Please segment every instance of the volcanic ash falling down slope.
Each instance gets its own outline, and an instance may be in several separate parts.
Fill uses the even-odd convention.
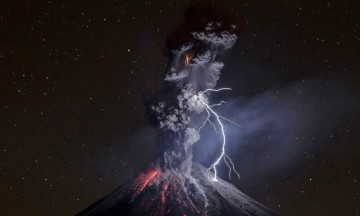
[[[191,174],[185,176],[183,173],[169,170],[163,170],[157,165],[152,166],[133,179],[131,179],[110,194],[89,207],[77,216],[110,215],[177,215],[181,216],[188,215],[206,215],[210,216],[214,215],[265,216],[273,216],[278,215],[269,209],[244,194],[231,184],[219,178],[217,182],[211,180],[206,174],[207,169],[198,163],[194,163]]]

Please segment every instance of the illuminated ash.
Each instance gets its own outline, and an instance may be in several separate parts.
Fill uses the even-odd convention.
[[[213,107],[215,106],[219,106],[224,102],[222,101],[217,104],[209,105],[209,104],[205,95],[208,92],[217,92],[225,90],[232,90],[229,88],[222,88],[218,89],[206,89],[205,91],[199,92],[198,96],[193,96],[196,97],[205,107],[206,111],[208,115],[204,123],[200,128],[204,127],[207,122],[208,122],[213,125],[213,126],[216,132],[216,127],[210,120],[210,119],[213,115],[215,119],[220,128],[222,138],[221,151],[220,155],[210,167],[208,170],[208,174],[212,169],[214,171],[214,175],[213,180],[217,182],[217,170],[216,168],[223,159],[225,163],[228,166],[229,170],[229,179],[231,179],[231,171],[234,171],[237,175],[237,176],[240,180],[240,175],[235,168],[235,166],[233,162],[230,157],[226,154],[226,138],[224,125],[222,121],[224,121],[222,120],[228,121],[238,126],[241,126],[234,122],[220,115],[215,111]]]

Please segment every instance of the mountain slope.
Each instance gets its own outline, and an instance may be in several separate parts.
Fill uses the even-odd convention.
[[[191,173],[180,173],[176,170],[163,170],[158,166],[153,166],[133,179],[131,179],[107,196],[92,205],[77,215],[82,216],[107,215],[188,215],[228,215],[251,216],[276,216],[277,214],[244,194],[233,185],[219,178],[217,182],[212,181],[207,175],[206,168],[199,164],[194,164]]]

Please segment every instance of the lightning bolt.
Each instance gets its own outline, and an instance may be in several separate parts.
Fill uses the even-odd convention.
[[[232,171],[236,173],[237,176],[240,180],[240,175],[235,168],[235,166],[231,159],[226,153],[226,138],[224,126],[222,120],[224,120],[236,125],[237,126],[241,126],[236,123],[222,116],[221,116],[214,111],[213,107],[219,106],[226,102],[222,101],[221,102],[216,104],[210,105],[206,102],[206,97],[204,94],[208,92],[219,92],[225,90],[231,90],[231,88],[221,88],[219,89],[207,89],[198,93],[197,97],[201,103],[205,106],[205,109],[207,113],[207,117],[203,124],[199,129],[200,130],[207,124],[205,123],[210,123],[214,128],[215,132],[217,132],[215,124],[210,120],[211,116],[214,116],[218,125],[220,126],[220,129],[222,137],[222,144],[221,153],[220,155],[215,161],[208,169],[207,171],[207,175],[209,175],[210,171],[213,170],[214,174],[214,176],[212,180],[216,182],[218,181],[217,176],[217,171],[216,167],[220,164],[221,160],[224,160],[225,163],[229,169],[229,178],[231,181],[231,173]]]

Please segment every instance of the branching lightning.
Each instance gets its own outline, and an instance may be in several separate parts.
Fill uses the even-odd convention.
[[[198,129],[200,130],[205,126],[208,121],[214,128],[216,133],[217,132],[215,124],[210,120],[211,116],[214,116],[218,125],[220,126],[220,129],[222,137],[222,144],[221,153],[220,155],[210,167],[208,168],[207,172],[208,176],[211,170],[213,170],[214,174],[213,181],[218,181],[217,178],[217,171],[216,167],[221,162],[222,158],[227,166],[228,166],[229,170],[229,179],[231,179],[231,171],[234,171],[239,179],[240,179],[240,175],[235,168],[235,166],[231,159],[226,153],[226,138],[224,126],[222,120],[224,120],[234,124],[237,126],[241,126],[236,123],[224,117],[219,115],[216,111],[214,111],[213,107],[219,106],[226,102],[222,101],[221,102],[216,104],[210,105],[206,102],[206,97],[204,94],[208,92],[217,92],[225,90],[232,90],[229,88],[222,88],[218,89],[207,89],[203,91],[199,92],[197,96],[199,100],[205,107],[205,109],[208,115],[202,126]]]

